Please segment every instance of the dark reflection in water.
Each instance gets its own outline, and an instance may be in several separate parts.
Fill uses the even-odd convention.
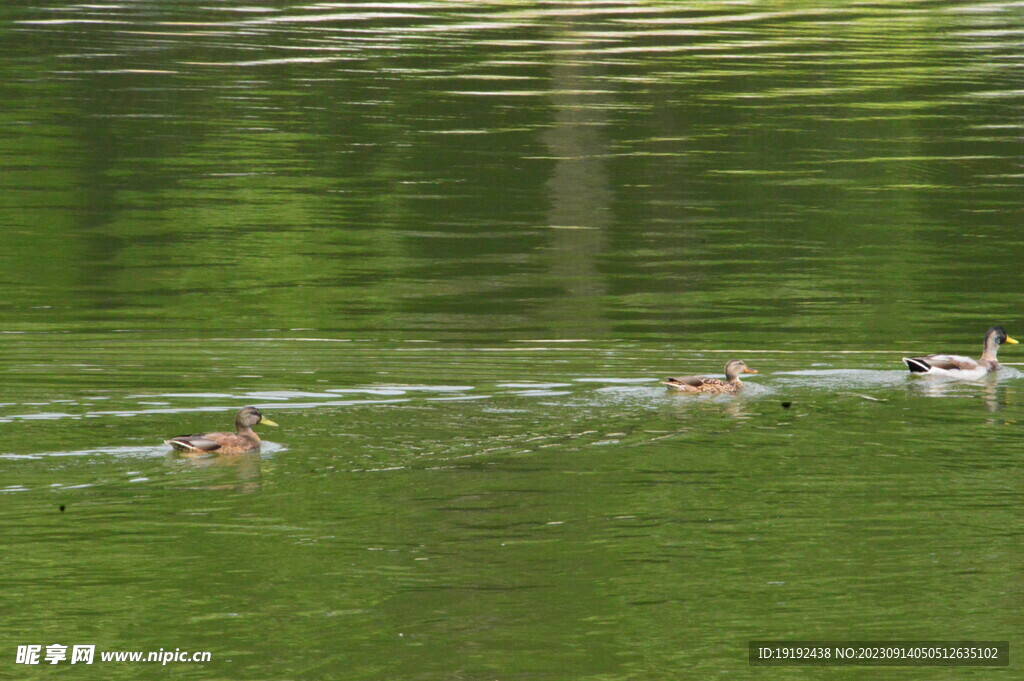
[[[211,468],[222,468],[230,471],[231,481],[217,482],[205,486],[212,490],[224,489],[242,492],[253,492],[260,489],[260,480],[261,466],[259,452],[239,455],[213,455],[197,457],[187,457],[173,456],[173,465],[182,468],[193,468],[198,469]]]
[[[1005,272],[1018,272],[1019,84],[1013,75],[1021,16],[1001,5],[967,6],[958,3],[773,5],[402,3],[235,6],[165,2],[2,8],[5,65],[1,210],[10,236],[2,258],[11,291],[9,325],[18,329],[188,329],[194,333],[302,328],[400,338],[619,337],[682,338],[691,346],[757,337],[759,344],[885,346],[927,333],[953,340],[952,329],[1016,320]],[[53,276],[37,277],[39,250],[45,249]]]

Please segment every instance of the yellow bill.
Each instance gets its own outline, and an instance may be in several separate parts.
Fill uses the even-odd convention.
[[[271,426],[278,427],[279,424],[271,420],[264,416],[263,416],[258,424],[263,425],[267,425]]]

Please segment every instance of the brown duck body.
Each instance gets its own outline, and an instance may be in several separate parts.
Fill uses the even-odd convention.
[[[663,383],[671,389],[689,393],[718,394],[737,393],[743,388],[740,380],[726,381],[715,378],[691,376],[666,379]]]
[[[257,451],[261,448],[261,440],[252,427],[259,423],[276,426],[277,424],[263,416],[256,407],[245,407],[236,414],[236,432],[213,432],[180,436],[164,441],[177,451],[193,454],[215,453],[220,454],[240,454]]]
[[[671,389],[694,394],[736,394],[742,389],[742,383],[739,378],[740,373],[757,373],[757,371],[749,368],[742,360],[730,360],[725,366],[726,380],[715,378],[699,376],[688,376],[668,378],[662,383]]]
[[[178,451],[196,453],[202,453],[215,452],[221,454],[240,454],[259,450],[261,445],[261,438],[250,428],[247,432],[231,433],[227,432],[216,432],[179,436],[165,442]]]

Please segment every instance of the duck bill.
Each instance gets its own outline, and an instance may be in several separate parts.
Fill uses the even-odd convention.
[[[757,374],[758,372],[757,370],[746,367],[748,368],[744,368],[743,373],[753,374]]]
[[[1019,344],[1019,341],[1018,341],[1013,338],[1007,336],[1005,342],[1011,344]]]
[[[266,425],[271,426],[278,427],[277,423],[265,417],[262,417],[260,421],[260,425]]]

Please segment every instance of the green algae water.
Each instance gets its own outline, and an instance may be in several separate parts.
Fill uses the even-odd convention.
[[[1021,637],[1020,436],[1024,414],[1024,349],[1003,345],[1000,374],[974,384],[911,379],[899,358],[938,351],[977,357],[990,324],[1021,337],[1021,63],[1024,16],[1013,3],[591,2],[213,3],[174,0],[93,4],[21,2],[0,7],[0,509],[5,587],[0,610],[0,677],[389,680],[893,679],[893,669],[750,667],[749,640],[1010,640],[1010,668],[901,668],[905,679],[1014,678]],[[257,454],[182,460],[162,443],[169,436],[227,428],[247,403],[277,422]],[[737,398],[669,394],[659,380],[684,373],[718,375],[733,357],[758,370]],[[104,662],[108,651],[208,651],[205,662]],[[94,663],[70,663],[73,645],[95,645]],[[41,645],[39,664],[18,663],[19,646]],[[68,645],[68,660],[43,660],[51,645]]]

